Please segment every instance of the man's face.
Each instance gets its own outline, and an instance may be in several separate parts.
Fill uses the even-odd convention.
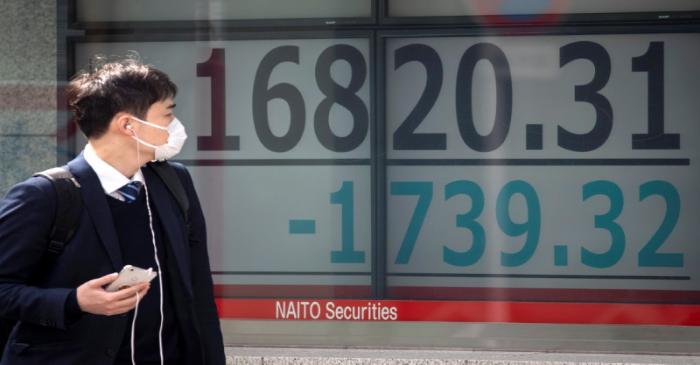
[[[155,103],[151,105],[146,114],[145,121],[167,128],[174,118],[173,110],[175,106],[172,98],[169,98]],[[168,131],[151,127],[142,123],[135,122],[131,125],[136,125],[137,129],[136,132],[139,138],[154,145],[161,145],[166,143],[168,139]],[[149,149],[151,153],[154,151]]]

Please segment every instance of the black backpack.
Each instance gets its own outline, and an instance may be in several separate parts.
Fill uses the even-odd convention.
[[[42,260],[40,271],[36,273],[37,278],[41,276],[55,261],[59,257],[77,229],[82,209],[82,200],[80,194],[80,185],[66,166],[52,168],[33,175],[46,178],[51,182],[57,197],[56,211],[46,248]],[[160,178],[176,200],[186,222],[186,233],[189,232],[189,200],[180,180],[172,166],[165,162],[155,162],[147,164]],[[9,336],[17,321],[0,317],[0,359]]]

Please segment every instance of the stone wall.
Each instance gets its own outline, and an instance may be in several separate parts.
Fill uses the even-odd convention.
[[[57,164],[57,139],[56,135],[57,115],[56,107],[57,43],[56,2],[52,0],[1,0],[0,6],[0,197],[13,185],[34,173]]]

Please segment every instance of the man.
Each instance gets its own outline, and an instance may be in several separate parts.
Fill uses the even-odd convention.
[[[57,198],[51,184],[46,178],[33,177],[13,187],[0,203],[0,316],[17,320],[2,357],[1,364],[155,364],[225,364],[220,326],[213,297],[204,218],[190,175],[181,164],[171,163],[187,194],[190,204],[186,222],[175,198],[147,163],[155,159],[168,159],[179,151],[186,137],[184,129],[173,113],[176,87],[163,72],[133,60],[105,64],[96,71],[77,75],[68,87],[68,101],[75,120],[88,141],[83,153],[67,165],[80,185],[83,207],[78,227],[63,251],[48,268],[40,268],[52,225]],[[104,287],[115,280],[118,272],[126,264],[161,271],[154,281],[110,292]]]

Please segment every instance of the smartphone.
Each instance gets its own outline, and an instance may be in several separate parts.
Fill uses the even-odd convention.
[[[153,280],[157,276],[157,272],[153,272],[152,268],[145,269],[130,265],[125,265],[118,275],[117,279],[108,285],[104,290],[111,292],[117,291],[122,289]]]

